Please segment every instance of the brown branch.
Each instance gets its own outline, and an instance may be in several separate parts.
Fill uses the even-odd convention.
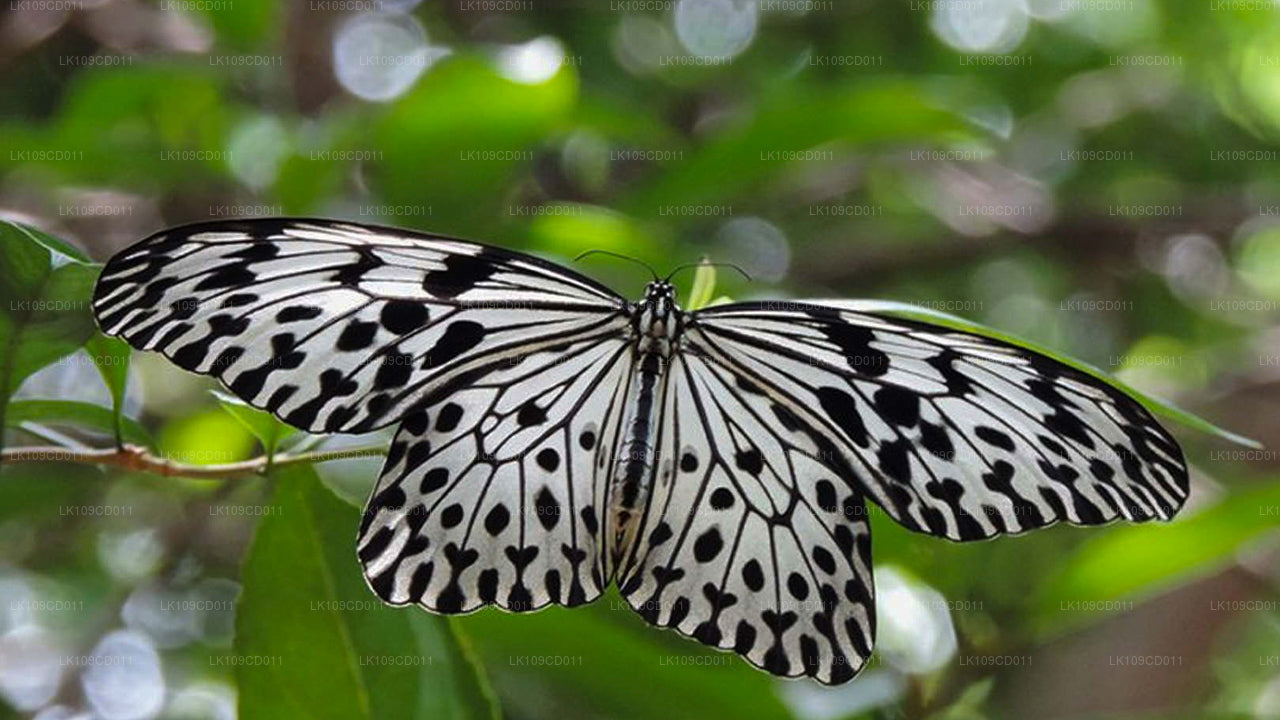
[[[162,456],[154,455],[145,448],[135,445],[126,445],[118,449],[79,450],[48,446],[13,448],[0,451],[0,464],[19,462],[67,462],[102,465],[136,471],[143,471],[167,477],[184,477],[198,479],[224,479],[263,473],[267,468],[351,458],[384,455],[387,449],[383,446],[277,455],[273,457],[264,456],[234,463],[199,465],[173,462]]]

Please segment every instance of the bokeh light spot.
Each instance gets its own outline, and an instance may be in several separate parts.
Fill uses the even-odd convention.
[[[565,53],[563,45],[552,36],[542,36],[528,42],[503,48],[499,53],[498,58],[499,73],[510,80],[525,84],[538,84],[548,81],[558,73],[564,61]]]
[[[983,0],[979,2],[945,2],[935,3],[931,20],[931,26],[936,35],[944,42],[959,51],[977,53],[1007,53],[1017,47],[1026,35],[1029,23],[1027,9],[1022,0]]]
[[[739,265],[756,280],[768,282],[777,282],[785,276],[790,263],[790,248],[785,234],[776,226],[758,217],[743,217],[727,221],[717,233],[718,239],[730,261]]]
[[[333,66],[338,81],[347,91],[360,98],[373,101],[389,101],[405,93],[426,69],[447,52],[441,48],[434,48],[428,44],[426,32],[414,17],[401,14],[364,13],[353,18],[343,25],[336,35],[333,46]]]
[[[691,54],[704,57],[731,58],[745,50],[754,37],[758,21],[756,3],[742,0],[680,0],[675,7],[674,24],[677,37]]]
[[[165,685],[158,653],[146,636],[132,631],[122,630],[110,633],[100,640],[81,675],[81,682],[87,702],[103,720],[143,720],[157,715],[162,707],[165,695]]]

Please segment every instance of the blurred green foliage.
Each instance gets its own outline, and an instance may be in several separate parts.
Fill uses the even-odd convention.
[[[879,611],[917,631],[880,637],[883,651],[853,685],[833,690],[776,680],[641,621],[614,592],[587,608],[513,616],[491,610],[451,620],[380,606],[358,576],[352,498],[364,494],[378,472],[376,457],[298,466],[234,480],[194,480],[67,462],[7,462],[0,466],[0,714],[94,707],[86,670],[59,660],[87,656],[111,632],[124,626],[155,643],[165,671],[159,717],[483,717],[733,717],[870,718],[1280,717],[1277,456],[1280,270],[1280,102],[1280,14],[1270,2],[968,2],[886,3],[807,2],[807,12],[727,0],[703,5],[736,8],[708,33],[680,25],[680,3],[547,5],[536,0],[503,12],[460,3],[385,3],[384,13],[430,49],[402,63],[361,64],[336,50],[361,3],[116,3],[41,17],[17,2],[0,19],[9,46],[0,53],[0,210],[25,224],[0,222],[0,445],[110,448],[124,440],[179,464],[213,466],[268,455],[386,445],[386,436],[319,440],[208,392],[209,384],[95,334],[87,303],[98,261],[163,226],[238,215],[322,215],[477,237],[565,261],[588,249],[627,253],[662,270],[706,256],[743,265],[756,279],[700,270],[679,280],[698,304],[719,296],[885,297],[965,317],[1114,373],[1131,386],[1263,443],[1262,451],[1234,446],[1220,436],[1181,431],[1196,486],[1184,519],[1167,525],[1054,530],[960,546],[915,535],[873,515],[875,562],[915,589]],[[748,5],[755,15],[742,52],[708,63],[682,44],[731,37]],[[645,280],[630,263],[594,259],[575,266],[630,295]],[[382,101],[360,100],[360,78],[386,81],[406,67],[417,72]],[[935,641],[932,670],[908,670],[897,658],[924,651]],[[1125,668],[1115,658],[1178,657],[1177,666]]]

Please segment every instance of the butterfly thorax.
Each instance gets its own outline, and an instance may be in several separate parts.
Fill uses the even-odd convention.
[[[640,514],[650,492],[656,451],[655,440],[661,393],[669,359],[682,327],[681,314],[675,300],[675,290],[668,282],[656,281],[647,285],[645,296],[634,308],[631,317],[634,339],[635,371],[631,379],[621,430],[623,440],[616,458],[610,484],[610,520],[612,531],[610,554],[615,568],[631,546],[640,523]]]
[[[676,302],[675,288],[665,281],[655,281],[647,284],[644,298],[632,308],[631,324],[635,334],[638,352],[655,352],[664,358],[669,357],[673,345],[678,338],[682,327],[680,310]]]

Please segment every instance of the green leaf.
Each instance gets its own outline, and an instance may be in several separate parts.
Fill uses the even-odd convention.
[[[988,713],[984,712],[984,708],[995,682],[995,677],[987,677],[970,684],[944,709],[932,716],[930,720],[984,720],[988,717]]]
[[[413,623],[424,649],[431,653],[437,647],[439,652],[453,658],[457,664],[459,681],[454,687],[462,707],[474,708],[480,713],[487,708],[488,714],[476,714],[472,717],[484,717],[490,720],[501,720],[501,715],[499,702],[490,683],[482,661],[471,638],[455,616],[446,617],[449,633],[438,632],[439,619],[428,616],[419,616]]]
[[[690,203],[690,197],[707,204],[725,202],[744,195],[756,185],[776,180],[788,163],[789,153],[833,146],[831,163],[851,148],[859,148],[885,143],[907,143],[958,135],[967,131],[957,115],[940,109],[915,83],[895,79],[813,89],[788,88],[762,94],[758,107],[737,124],[726,128],[680,163],[678,172],[655,174],[653,182],[640,186],[637,193],[619,202],[620,209],[636,218],[659,216],[665,207]]]
[[[104,486],[105,473],[101,467],[70,462],[18,462],[0,464],[0,523],[11,527],[38,522],[57,522],[62,507],[85,504],[87,498],[99,497]],[[13,535],[6,535],[6,561],[11,562],[23,556],[9,554],[18,551]]]
[[[1037,352],[1094,377],[1133,397],[1155,414],[1197,430],[1254,449],[1264,447],[1259,442],[1224,429],[1202,418],[1162,400],[1149,396],[1095,367],[1020,337],[962,318],[929,308],[900,302],[877,300],[840,300],[838,304],[858,312],[878,313],[936,324],[999,340]]]
[[[192,414],[172,419],[160,428],[157,438],[158,452],[174,463],[205,465],[230,463],[251,458],[255,455],[258,443],[253,435],[241,422],[219,407],[206,407]]]
[[[211,179],[226,177],[228,164],[221,153],[210,153],[208,159],[176,160],[164,154],[171,151],[205,151],[223,148],[231,118],[241,111],[232,98],[223,98],[221,88],[227,81],[212,65],[177,61],[114,67],[86,68],[85,72],[73,73],[61,87],[55,112],[33,126],[13,125],[0,130],[0,157],[11,161],[16,154],[54,148],[65,151],[63,158],[52,160],[35,160],[17,165],[39,168],[42,176],[56,178],[75,186],[104,186],[150,193],[163,186],[170,194],[207,186]],[[112,135],[112,142],[102,142],[103,133]]]
[[[237,614],[235,641],[240,719],[306,718],[342,720],[379,718],[400,719],[495,718],[495,709],[484,700],[486,691],[475,667],[467,661],[446,620],[412,609],[385,607],[365,585],[356,557],[353,538],[360,514],[323,487],[312,468],[294,465],[276,474],[272,510],[260,524],[243,571],[244,590]]]
[[[697,310],[707,305],[713,298],[716,279],[716,273],[715,266],[710,263],[707,258],[703,257],[695,270],[694,279],[689,295],[688,310]]]
[[[613,210],[592,205],[576,203],[550,203],[545,206],[549,214],[538,215],[529,222],[529,234],[538,247],[546,251],[573,258],[585,250],[601,250],[632,255],[638,249],[649,253],[648,261],[665,256],[663,246],[629,218]],[[639,256],[640,261],[647,261],[642,251]]]
[[[268,456],[273,455],[282,440],[295,433],[296,429],[283,423],[270,414],[252,407],[237,397],[215,390],[210,391],[224,409],[259,440]]]
[[[1253,491],[1232,495],[1216,505],[1185,519],[1166,524],[1120,526],[1085,543],[1045,585],[1040,597],[1036,627],[1042,634],[1052,634],[1127,608],[1124,604],[1108,603],[1148,595],[1197,575],[1205,574],[1232,561],[1240,546],[1280,527],[1280,484],[1274,483]]]
[[[3,415],[8,399],[26,377],[42,367],[79,349],[95,330],[88,303],[98,270],[77,251],[59,240],[34,229],[8,221],[0,221],[0,298],[5,298],[0,310],[0,426],[4,426]]]
[[[117,443],[122,439],[121,421],[127,380],[130,351],[128,344],[121,340],[97,333],[87,342],[85,347],[95,364],[111,394],[114,432]]]
[[[60,265],[67,261],[85,265],[93,265],[92,261],[78,249],[62,240],[30,226],[5,220],[0,220],[0,224],[7,225],[26,237],[28,241],[44,248],[55,256],[63,257],[54,261],[55,266]]]
[[[544,708],[574,708],[573,716],[665,720],[672,717],[791,718],[778,697],[774,678],[753,668],[731,653],[720,653],[646,624],[613,588],[589,606],[571,609],[554,607],[532,614],[509,614],[492,609],[458,618],[487,662],[501,697],[527,698],[529,686],[537,688]],[[551,711],[538,716],[555,716]]]
[[[6,426],[15,428],[25,422],[34,422],[51,425],[66,425],[82,427],[118,437],[128,442],[154,448],[154,441],[149,432],[135,420],[98,405],[76,401],[54,400],[20,400],[10,403],[5,416]]]

